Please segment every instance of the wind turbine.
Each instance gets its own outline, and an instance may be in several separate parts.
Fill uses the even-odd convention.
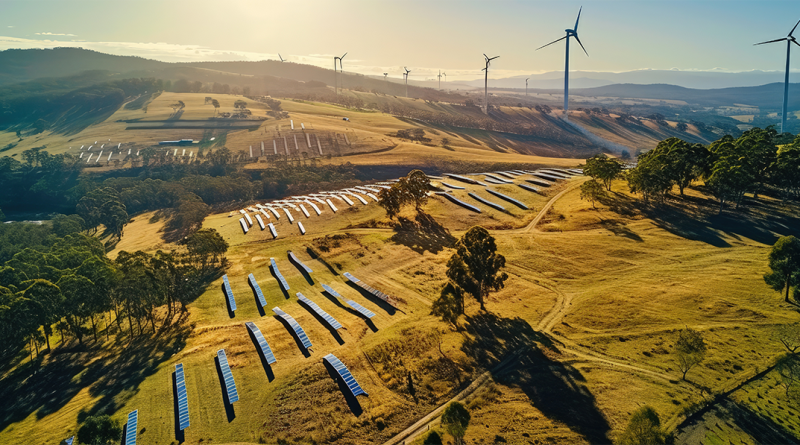
[[[407,90],[408,82],[408,78],[409,74],[411,71],[406,68],[408,67],[404,67],[405,71],[404,75],[405,81],[405,87],[406,92],[405,94],[407,98],[408,96],[408,88]]]
[[[439,83],[439,90],[441,90],[441,80],[442,74],[440,69],[439,72],[439,73],[437,77],[438,77]]]
[[[526,82],[525,95],[526,97],[528,94],[528,82],[529,78],[526,78],[525,81]]]
[[[481,70],[485,71],[485,92],[484,109],[484,113],[488,115],[488,71],[491,61],[500,57],[496,56],[490,59],[484,52],[485,62],[485,68]]]
[[[346,52],[344,55],[340,57],[336,56],[334,58],[334,65],[335,89],[335,93],[338,94],[338,77],[336,72],[336,68],[337,60],[339,61],[340,70],[343,71],[342,60],[347,54]]]
[[[388,74],[389,73],[383,73],[384,75],[384,79],[386,82]]]
[[[445,85],[447,81],[447,75],[446,73],[442,73],[442,74],[445,78]]]
[[[788,97],[789,75],[791,44],[793,43],[800,46],[793,34],[793,33],[800,23],[800,20],[790,32],[787,37],[755,44],[756,46],[759,45],[783,41],[787,41],[786,66],[785,74],[784,91],[781,124],[781,133],[785,132],[788,109]]]
[[[279,53],[278,54],[281,61],[282,62],[284,62],[285,61]]]
[[[574,29],[565,29],[566,35],[563,37],[547,44],[537,49],[537,51],[545,47],[566,39],[565,75],[564,100],[564,114],[565,118],[568,118],[568,105],[569,83],[569,38],[574,37],[588,57],[588,52],[587,52],[579,39],[577,31],[582,7],[581,7],[575,23]]]

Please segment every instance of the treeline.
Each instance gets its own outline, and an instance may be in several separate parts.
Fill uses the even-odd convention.
[[[50,339],[56,330],[60,332],[62,340],[70,336],[82,344],[88,334],[96,340],[102,323],[107,339],[110,335],[110,322],[115,322],[119,333],[124,333],[126,321],[129,338],[143,333],[148,329],[155,333],[157,318],[162,326],[170,324],[177,313],[186,311],[185,305],[200,295],[226,265],[227,243],[214,229],[204,229],[188,238],[185,252],[157,252],[152,255],[141,251],[133,253],[121,252],[114,261],[105,256],[104,246],[98,239],[83,233],[73,233],[58,239],[48,247],[26,248],[18,252],[0,268],[0,355],[7,357],[14,355],[25,345],[38,354],[43,345],[51,349]]]
[[[737,138],[727,135],[708,145],[692,144],[677,138],[669,138],[659,143],[657,147],[638,156],[636,166],[626,171],[616,159],[600,155],[587,160],[584,172],[589,175],[604,182],[609,190],[612,179],[625,178],[632,193],[641,194],[645,201],[664,202],[676,186],[682,196],[685,188],[697,180],[703,180],[707,189],[719,202],[721,212],[726,202],[740,206],[746,193],[752,193],[756,196],[760,193],[775,192],[785,199],[800,199],[800,138],[785,134],[779,135],[772,127],[765,129],[755,128],[747,131]]]

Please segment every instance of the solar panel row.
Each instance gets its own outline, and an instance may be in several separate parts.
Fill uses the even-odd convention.
[[[229,281],[227,275],[224,275],[223,278],[224,291],[228,300],[231,312],[236,310],[236,304]]]
[[[298,300],[302,302],[321,317],[326,321],[330,327],[337,330],[343,327],[339,322],[325,311],[318,306],[317,304],[310,300],[301,293],[297,293]]]
[[[518,184],[518,186],[526,190],[533,192],[539,192],[539,189],[536,188],[525,184]]]
[[[337,357],[332,354],[329,354],[322,358],[329,363],[337,372],[353,395],[354,396],[362,395],[367,395],[366,391],[363,390],[347,368]]]
[[[277,361],[269,345],[258,327],[252,322],[246,322],[247,328],[251,331],[259,345],[262,354],[268,364],[272,364]]]
[[[357,311],[366,317],[371,318],[375,316],[375,314],[354,301],[345,298],[329,286],[325,284],[322,284],[323,289],[328,293],[333,296],[343,301]]]
[[[289,260],[309,274],[313,272],[314,271],[307,266],[301,261],[300,261],[292,251],[288,251]]]
[[[486,191],[491,194],[496,196],[502,199],[512,203],[523,209],[528,210],[529,208],[523,203],[519,201],[501,193],[491,189],[488,189],[487,187]]]
[[[136,445],[138,422],[138,410],[135,410],[129,413],[127,422],[125,440],[124,445]]]
[[[393,307],[397,308],[397,303],[395,299],[391,296],[380,291],[368,285],[362,281],[356,278],[348,272],[345,272],[343,275],[349,280],[355,284]]]
[[[260,304],[263,309],[267,305],[264,295],[253,274],[252,273],[248,275],[248,280],[251,286],[256,294]]]
[[[487,200],[474,193],[470,192],[469,191],[469,196],[475,199],[484,204],[501,211],[505,211],[505,208],[502,206],[493,202]]]
[[[186,389],[184,369],[182,363],[180,363],[175,365],[176,367],[175,371],[177,395],[179,424],[179,430],[183,430],[190,426],[188,407],[187,391]]]
[[[284,291],[288,291],[290,288],[288,284],[282,275],[279,271],[276,263],[274,258],[270,258],[271,267],[274,273],[278,279],[280,284]]]
[[[441,192],[437,192],[437,194],[445,197],[449,200],[461,206],[478,213],[482,213],[481,212],[480,208],[467,203],[460,200],[448,193]]]
[[[228,396],[228,400],[231,404],[239,400],[238,392],[230,368],[225,351],[224,349],[220,349],[217,353],[217,357],[226,387],[226,391]]]
[[[312,344],[302,327],[297,323],[295,319],[288,314],[283,312],[280,308],[276,307],[272,309],[276,314],[282,318],[291,326],[298,338],[306,349],[309,349],[312,345]]]

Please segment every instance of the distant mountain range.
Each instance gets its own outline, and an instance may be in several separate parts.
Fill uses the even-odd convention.
[[[732,73],[716,71],[649,70],[636,70],[625,72],[597,72],[575,71],[570,73],[570,86],[576,88],[592,88],[615,84],[667,84],[696,89],[711,89],[756,86],[783,81],[784,72],[778,71],[753,71]],[[494,88],[510,88],[525,89],[525,78],[529,78],[528,84],[530,88],[548,89],[563,88],[563,71],[554,71],[538,74],[497,79],[490,79],[490,86]],[[475,87],[483,87],[483,79],[477,79],[472,81],[460,82]]]

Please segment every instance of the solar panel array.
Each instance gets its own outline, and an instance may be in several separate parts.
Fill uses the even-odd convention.
[[[301,293],[297,293],[298,299],[311,309],[326,321],[330,327],[336,330],[341,329],[343,326],[334,318],[325,311],[318,306],[317,304],[310,300]]]
[[[518,186],[526,190],[533,192],[539,192],[539,189],[535,188],[536,187],[529,186],[525,184],[518,184]]]
[[[329,354],[322,358],[326,361],[335,369],[354,396],[362,395],[369,395],[360,386],[348,369],[337,357],[332,354]]]
[[[396,300],[391,296],[380,291],[368,285],[362,281],[356,278],[348,272],[345,272],[343,275],[350,281],[390,305],[396,308],[397,304]]]
[[[505,211],[505,208],[502,206],[493,202],[487,200],[474,193],[470,192],[469,191],[469,196],[477,200],[482,203],[487,205],[498,210]]]
[[[449,188],[454,189],[461,190],[465,189],[465,187],[454,185],[444,182],[441,184]]]
[[[283,312],[280,308],[276,307],[272,309],[275,313],[289,323],[289,324],[295,332],[298,338],[306,349],[309,349],[312,345],[308,337],[302,327],[297,323],[295,319],[288,314]]]
[[[276,263],[274,259],[275,258],[270,258],[271,267],[272,267],[274,273],[278,279],[280,284],[283,289],[283,290],[288,291],[290,288],[288,284],[282,275],[279,271]]]
[[[228,300],[231,311],[236,311],[236,304],[229,281],[227,275],[223,276],[224,291]]]
[[[292,251],[289,251],[288,254],[290,260],[304,271],[309,274],[313,272],[313,270],[311,269],[298,259]]]
[[[461,206],[478,213],[481,213],[481,209],[477,207],[462,201],[456,198],[448,193],[440,192],[436,193],[445,197],[449,200]]]
[[[262,291],[255,278],[252,273],[248,275],[248,280],[255,292],[262,308],[266,306],[266,301]]]
[[[127,427],[124,445],[136,445],[138,422],[138,410],[133,410],[135,411],[130,412],[128,416]]]
[[[247,328],[252,332],[258,343],[262,354],[268,364],[272,364],[277,361],[269,345],[258,327],[252,322],[245,322]]]
[[[496,196],[502,199],[512,203],[523,209],[528,210],[529,208],[523,203],[519,201],[501,193],[491,189],[488,189],[487,187],[486,191],[491,194]]]
[[[221,371],[222,371],[229,403],[233,403],[239,400],[238,392],[230,368],[224,348],[217,351],[217,355]]]
[[[371,318],[375,316],[375,314],[354,301],[345,298],[326,284],[322,284],[323,289],[331,295],[337,298],[342,300],[354,309],[366,317]]]
[[[179,425],[179,430],[183,430],[190,426],[187,394],[184,371],[182,363],[180,363],[175,365],[176,369],[175,370],[177,394]]]
[[[552,185],[551,183],[540,179],[534,179],[526,179],[527,182],[537,185],[545,187],[548,187]]]

